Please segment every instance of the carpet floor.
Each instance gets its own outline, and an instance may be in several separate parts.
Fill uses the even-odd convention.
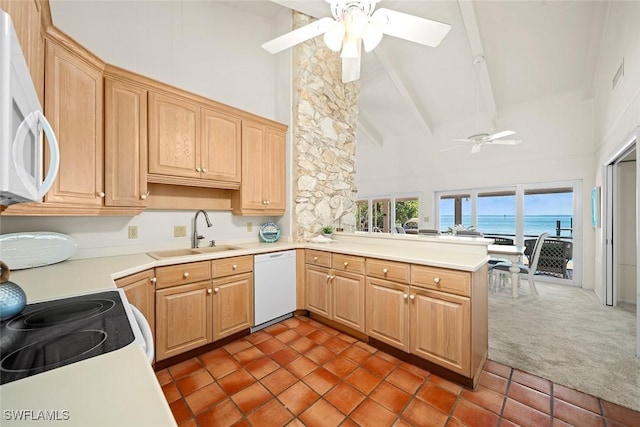
[[[526,371],[566,386],[636,410],[640,410],[640,359],[636,357],[636,318],[635,307],[609,307],[601,305],[593,292],[569,286],[535,282],[540,295],[532,296],[526,283],[520,283],[519,298],[513,300],[509,287],[491,293],[489,297],[489,358],[506,365]]]

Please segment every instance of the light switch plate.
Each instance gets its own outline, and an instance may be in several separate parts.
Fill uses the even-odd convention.
[[[186,237],[186,226],[174,226],[174,237]]]

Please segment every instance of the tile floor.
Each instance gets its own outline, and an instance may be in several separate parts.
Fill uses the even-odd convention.
[[[218,349],[157,372],[157,377],[179,426],[366,426],[552,426],[640,426],[640,413],[564,387],[524,372],[490,361],[485,365],[477,390],[472,391],[393,357],[351,337],[306,317],[295,317],[271,326]]]

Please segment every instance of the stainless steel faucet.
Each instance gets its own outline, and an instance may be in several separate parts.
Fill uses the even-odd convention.
[[[200,240],[204,239],[204,236],[198,234],[197,229],[197,221],[199,213],[203,213],[208,227],[212,227],[212,224],[206,211],[202,210],[198,210],[195,214],[193,222],[192,248],[198,248]]]

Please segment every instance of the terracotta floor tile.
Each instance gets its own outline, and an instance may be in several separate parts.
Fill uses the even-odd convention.
[[[621,406],[611,402],[601,401],[603,408],[603,413],[606,418],[625,424],[631,427],[636,427],[640,426],[640,412],[635,411],[631,409]]]
[[[403,410],[411,398],[409,394],[401,390],[387,382],[383,382],[370,394],[370,398],[374,400],[395,414],[400,414]]]
[[[525,372],[514,369],[512,376],[512,382],[514,381],[549,395],[551,392],[551,382],[545,379]]]
[[[299,416],[300,420],[308,427],[321,426],[338,426],[346,417],[337,409],[332,405],[323,399],[319,399],[309,408]]]
[[[270,358],[265,356],[257,359],[246,365],[245,368],[248,372],[252,374],[255,378],[260,379],[280,368],[279,365]]]
[[[483,426],[492,427],[497,426],[499,418],[496,414],[481,407],[465,399],[460,399],[454,409],[452,416],[458,420],[470,426],[485,427]]]
[[[301,321],[300,318],[301,317],[291,317],[287,319],[281,322],[281,323],[289,328],[294,328],[299,325]]]
[[[168,370],[169,369],[162,369],[162,370],[155,372],[155,374],[159,384],[162,386],[172,381],[172,379],[171,375]]]
[[[273,398],[273,396],[264,386],[259,383],[255,383],[231,396],[232,399],[244,414],[248,414],[269,400]]]
[[[396,365],[385,360],[381,358],[374,354],[361,365],[378,376],[384,378],[388,375],[395,369]]]
[[[253,426],[268,427],[280,427],[285,425],[293,419],[294,417],[284,406],[281,402],[276,399],[273,399],[255,411],[248,417]]]
[[[240,421],[233,425],[233,427],[253,427],[249,421],[245,418],[244,418],[240,420]]]
[[[309,322],[302,322],[296,327],[296,331],[299,335],[304,336],[318,329],[314,327],[309,324]]]
[[[507,419],[515,423],[524,427],[530,427],[549,426],[551,421],[550,416],[510,398],[507,398],[504,408],[502,416]]]
[[[286,427],[306,427],[298,418],[294,418]]]
[[[183,399],[179,399],[170,404],[170,409],[177,423],[179,424],[188,420],[191,418],[191,413],[188,407]]]
[[[190,375],[182,378],[176,381],[176,386],[180,391],[183,396],[185,396],[213,382],[214,381],[212,377],[209,372],[205,369],[201,369],[197,371]]]
[[[597,414],[601,414],[600,404],[597,398],[593,396],[558,384],[554,384],[553,391],[554,398],[564,400],[562,401],[568,402],[574,405],[590,411]]]
[[[326,348],[332,351],[337,354],[340,353],[352,345],[349,343],[335,336],[323,343],[323,344]]]
[[[299,357],[300,357],[300,353],[288,347],[285,347],[280,350],[273,353],[269,356],[282,366],[284,366],[288,364],[292,361]]]
[[[500,427],[520,427],[519,425],[508,420],[504,418],[503,417],[500,423]],[[559,427],[562,425],[556,425],[554,420],[553,427]],[[455,418],[451,418],[454,419],[455,421]],[[446,426],[449,427],[449,425]]]
[[[342,427],[361,427],[354,421],[350,418],[348,418],[344,420],[344,422],[339,426]]]
[[[361,367],[356,369],[353,373],[348,376],[345,381],[366,395],[367,395],[381,382],[381,378],[371,373],[367,370]]]
[[[327,326],[310,318],[307,324],[316,328],[317,329],[323,329],[328,328]]]
[[[179,391],[174,382],[170,382],[162,386],[162,390],[165,397],[168,403],[171,403],[182,397]]]
[[[168,368],[169,371],[173,379],[176,380],[187,375],[189,375],[203,367],[199,360],[196,358],[192,358],[172,366]]]
[[[582,427],[587,427],[604,426],[604,421],[603,417],[587,410],[558,399],[554,399],[553,410],[554,417],[558,418],[570,424],[578,425]]]
[[[350,344],[353,344],[359,341],[358,339],[346,334],[340,332],[339,331],[337,335],[335,335],[335,336]]]
[[[455,394],[459,395],[462,391],[464,389],[461,385],[454,383],[436,375],[431,375],[428,377],[428,381],[432,382],[449,391]]]
[[[230,357],[230,354],[223,348],[219,348],[214,350],[213,350],[198,356],[198,358],[203,366],[212,365],[216,363],[220,360]]]
[[[483,386],[479,386],[474,390],[465,389],[462,394],[462,397],[477,404],[482,407],[500,415],[505,398],[504,395],[496,392]]]
[[[216,383],[212,383],[196,391],[185,397],[186,402],[193,413],[197,415],[217,403],[226,398],[227,396],[223,389]]]
[[[324,366],[325,368],[336,375],[340,378],[344,378],[356,369],[358,366],[357,364],[345,358],[338,357],[325,363]]]
[[[267,340],[263,341],[256,345],[256,349],[257,348],[265,354],[271,354],[280,350],[286,347],[285,343],[275,338],[270,336]]]
[[[232,425],[239,421],[242,417],[242,414],[230,398],[227,398],[210,409],[197,416],[197,419],[201,427],[227,427]]]
[[[382,351],[378,351],[375,355],[391,363],[396,366],[400,364],[401,362],[399,359]]]
[[[306,337],[301,337],[296,340],[290,343],[289,344],[290,347],[297,351],[301,353],[304,353],[310,350],[316,346],[317,344],[313,341]]]
[[[235,354],[234,357],[241,365],[246,365],[264,356],[264,353],[254,346],[252,346]]]
[[[293,384],[298,380],[294,375],[284,368],[279,368],[279,369],[270,374],[261,380],[261,383],[275,395],[279,394]]]
[[[319,367],[317,364],[305,356],[303,356],[296,359],[287,365],[286,364],[286,368],[297,377],[301,379]]]
[[[393,425],[393,427],[414,427],[413,425],[401,418],[400,417]],[[458,426],[454,426],[453,424],[448,424],[447,427],[463,427],[462,423]]]
[[[523,404],[550,415],[551,413],[551,400],[550,396],[538,391],[515,382],[512,382],[509,388],[508,396],[513,399],[514,399]]]
[[[399,367],[390,374],[385,380],[395,385],[410,394],[414,394],[418,388],[422,385],[424,379],[408,371],[401,367]]]
[[[339,382],[339,378],[324,368],[320,367],[309,374],[302,380],[310,387],[319,394],[323,395],[332,388]]]
[[[552,421],[552,426],[555,427],[573,427],[572,424],[567,423],[557,418],[553,418]],[[614,422],[613,423],[607,422],[607,427],[621,427],[624,425],[619,425]]]
[[[186,421],[182,423],[179,424],[179,427],[198,427],[195,420],[191,418]]]
[[[512,368],[497,362],[491,360],[487,360],[483,369],[488,372],[498,375],[504,378],[509,379],[511,375]]]
[[[302,382],[296,382],[296,383],[277,396],[280,402],[290,411],[296,416],[306,410],[311,404],[320,398],[320,396]]]
[[[262,330],[269,334],[273,336],[275,336],[290,329],[287,326],[282,323],[277,323],[275,324],[270,326]]]
[[[346,415],[348,415],[366,398],[363,394],[348,384],[343,382],[341,382],[328,392],[324,397],[328,401],[331,403]]]
[[[212,364],[207,366],[206,368],[216,380],[218,380],[236,371],[242,367],[232,356],[226,357],[228,358],[221,359],[216,362]]]
[[[484,386],[497,392],[505,395],[508,382],[508,379],[505,378],[487,371],[482,371],[480,377],[479,384]]]
[[[271,335],[267,333],[262,330],[260,330],[246,337],[245,336],[245,340],[253,344],[254,345],[256,345],[272,337],[271,336]]]
[[[245,369],[240,369],[222,378],[218,382],[228,395],[232,395],[243,389],[256,381]]]
[[[444,426],[447,421],[447,415],[418,399],[413,399],[409,404],[401,416],[413,425],[422,427],[433,426]],[[476,424],[468,424],[471,425],[478,425]]]
[[[368,397],[364,402],[355,409],[350,417],[361,426],[372,427],[381,427],[392,426],[398,416],[378,403]]]
[[[309,334],[305,337],[318,344],[322,344],[331,338],[332,338],[332,335],[331,335],[326,332],[322,330],[317,330]]]
[[[309,351],[305,353],[305,356],[312,360],[317,364],[321,365],[335,356],[335,354],[322,345],[318,345]]]
[[[343,351],[340,355],[342,357],[346,357],[358,364],[361,364],[370,357],[372,357],[370,353],[356,346],[352,345]]]
[[[401,362],[400,365],[403,369],[423,379],[426,379],[429,375],[430,377],[430,372],[426,370],[409,363],[405,362]]]
[[[428,403],[446,414],[450,413],[458,397],[458,395],[447,390],[432,382],[426,382],[418,391],[415,395],[418,398]]]
[[[378,350],[374,347],[363,341],[357,341],[354,345],[359,347],[366,351],[367,351],[372,354],[376,353]]]
[[[296,331],[290,329],[290,330],[285,331],[275,336],[275,338],[284,343],[289,343],[301,337],[300,336]]]
[[[235,341],[224,346],[223,348],[232,355],[233,355],[252,346],[250,342],[243,339],[242,339]]]

